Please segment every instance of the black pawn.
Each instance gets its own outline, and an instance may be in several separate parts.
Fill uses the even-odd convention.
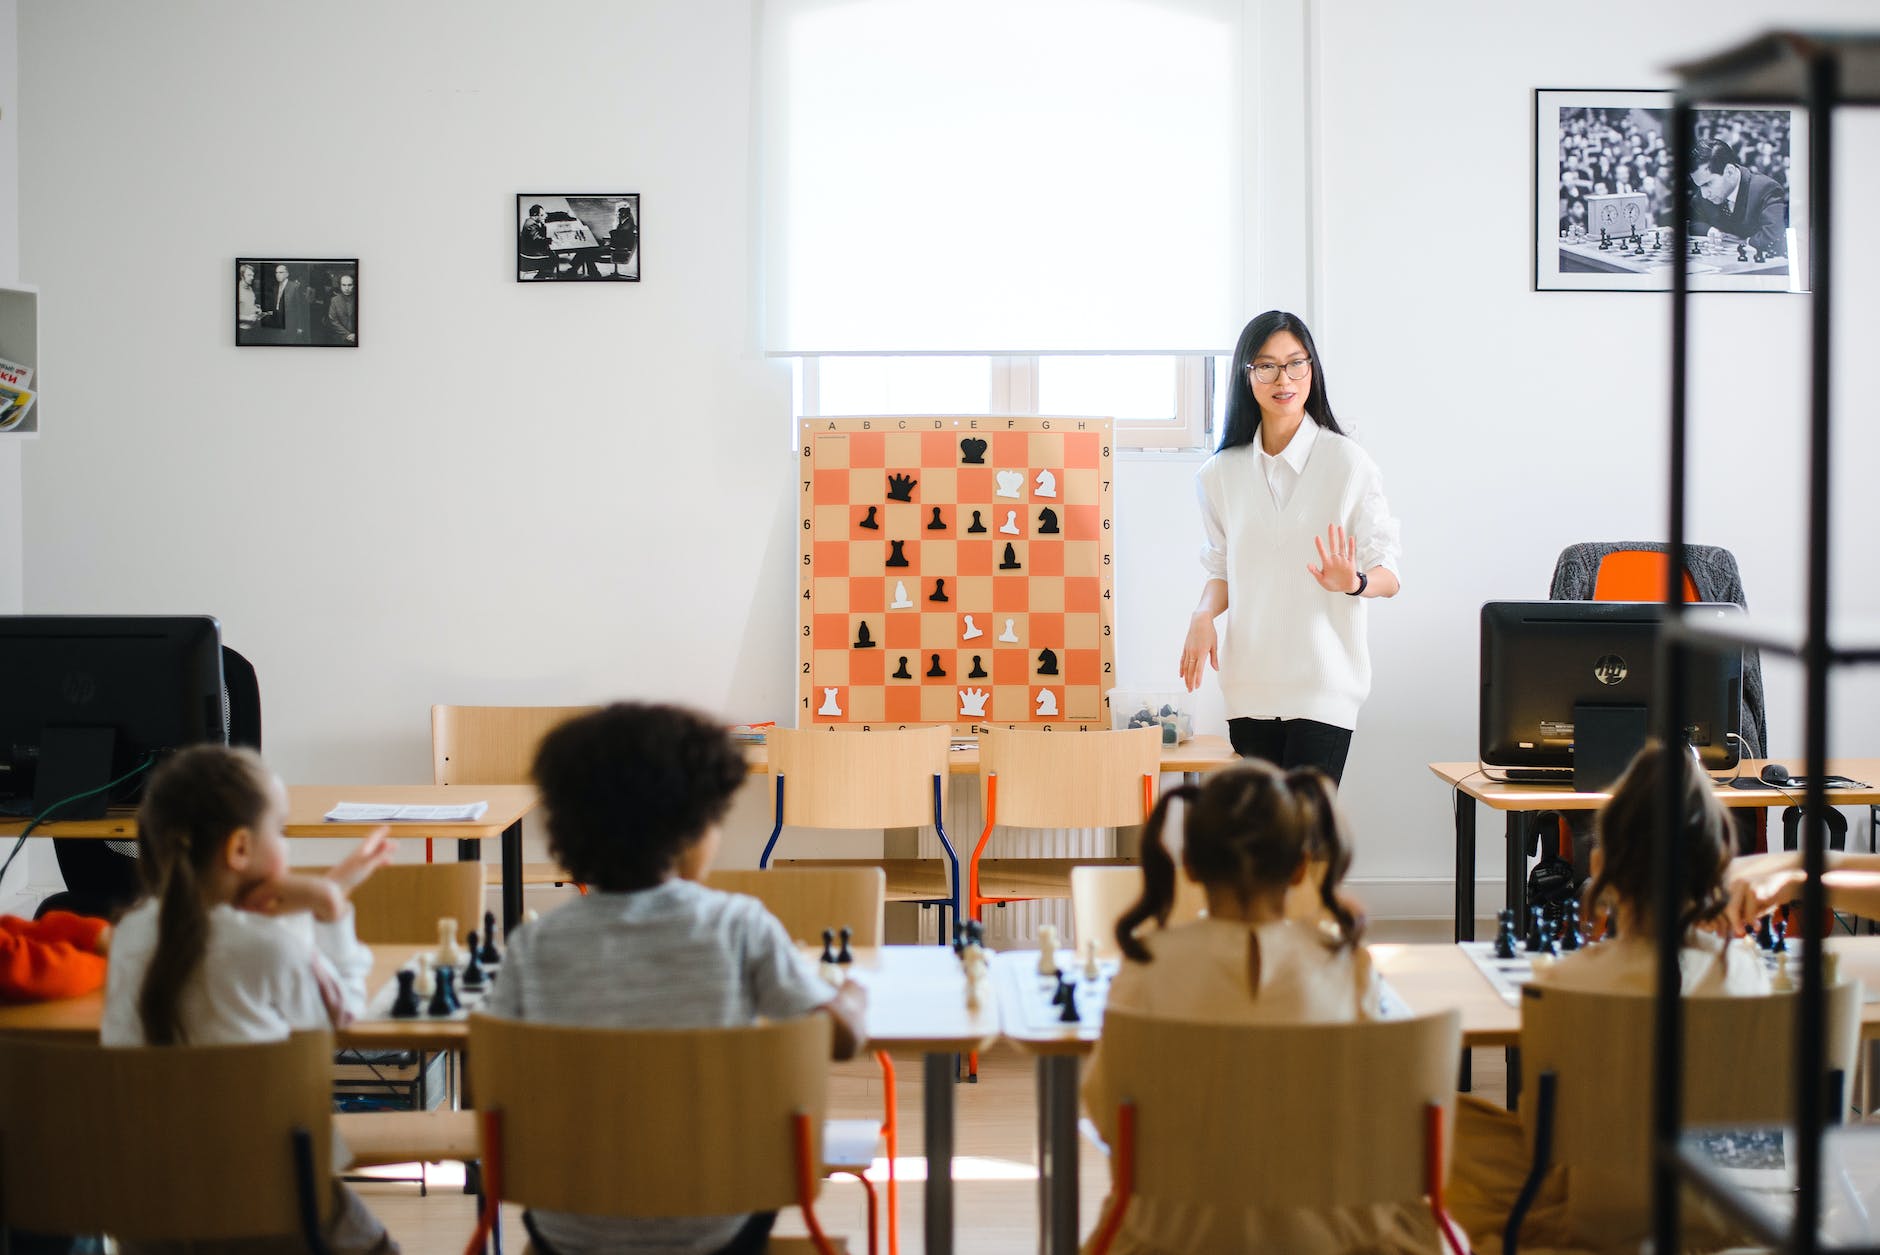
[[[900,655],[897,669],[890,678],[907,680],[914,678],[908,670],[908,656]]]
[[[1066,982],[1064,986],[1065,991],[1058,1022],[1065,1023],[1079,1023],[1081,1019],[1076,1000],[1076,985]]]
[[[501,957],[494,942],[495,928],[495,917],[493,912],[486,912],[484,916],[483,945],[479,958],[484,966],[501,963]]]
[[[433,1017],[447,1016],[460,1007],[454,993],[455,969],[447,965],[434,968],[434,990],[427,1009],[427,1014]]]
[[[391,1006],[390,1013],[393,1018],[415,1018],[420,1014],[418,999],[414,989],[416,972],[408,970],[402,970],[396,973],[398,991]]]
[[[886,567],[892,568],[899,567],[906,567],[910,565],[903,552],[904,540],[893,540],[889,542],[891,546],[891,552],[885,563]]]
[[[1057,514],[1053,509],[1047,507],[1041,510],[1039,517],[1038,533],[1047,535],[1060,533]]]
[[[485,984],[485,972],[481,965],[478,950],[478,935],[473,931],[468,934],[468,945],[469,959],[463,973],[463,987],[465,991],[482,989]]]
[[[969,534],[982,534],[988,531],[981,519],[981,512],[975,509],[972,513],[972,522],[967,530]]]
[[[944,589],[944,578],[936,578],[934,591],[927,599],[932,602],[946,602],[950,600]]]
[[[1556,958],[1560,953],[1557,943],[1555,924],[1551,919],[1543,918],[1542,927],[1542,943],[1541,952]]]
[[[1000,565],[1000,569],[1007,570],[1016,570],[1021,568],[1017,559],[1014,546],[1011,542],[1007,542],[1004,549],[1003,559]]]
[[[1772,916],[1766,915],[1760,919],[1756,936],[1756,940],[1759,948],[1765,951],[1772,951],[1775,947],[1775,940],[1772,928]]]
[[[880,526],[876,518],[878,507],[870,505],[867,509],[866,517],[860,522],[859,527],[874,530],[878,530]]]
[[[940,507],[936,506],[932,508],[932,518],[927,527],[928,530],[947,530],[947,526],[943,520]]]
[[[961,440],[962,463],[969,465],[984,465],[984,455],[988,447],[987,441],[982,438],[969,437]]]
[[[844,926],[839,930],[840,948],[835,960],[836,963],[845,965],[853,963],[853,956],[851,952],[850,945],[853,930],[848,926]]]
[[[1526,953],[1536,953],[1542,951],[1543,947],[1542,925],[1543,913],[1539,906],[1529,907],[1529,923],[1524,948]]]
[[[1494,944],[1494,956],[1499,959],[1511,959],[1515,957],[1514,911],[1504,909],[1498,913],[1498,932]]]
[[[941,666],[939,653],[932,653],[931,658],[931,666],[925,674],[929,677],[944,678],[947,674]]]
[[[980,655],[974,655],[972,669],[967,678],[972,679],[988,678],[988,674],[983,669]]]
[[[853,647],[857,649],[865,649],[874,648],[876,643],[872,639],[867,623],[863,621],[859,624],[857,636]]]
[[[1787,928],[1786,919],[1777,919],[1775,923],[1775,939],[1770,951],[1777,953],[1787,952],[1786,934]]]
[[[1577,901],[1569,901],[1562,935],[1560,941],[1560,948],[1564,951],[1575,951],[1581,948],[1582,941],[1581,934],[1580,906]]]
[[[1071,986],[1062,968],[1056,973],[1056,984],[1050,1000],[1050,1005],[1061,1007],[1069,994]]]
[[[1057,656],[1053,650],[1047,648],[1040,651],[1038,666],[1036,674],[1050,676],[1058,675],[1058,661]]]
[[[833,929],[825,928],[822,932],[823,950],[821,958],[822,963],[833,963],[837,962],[834,950],[834,944],[835,934]]]

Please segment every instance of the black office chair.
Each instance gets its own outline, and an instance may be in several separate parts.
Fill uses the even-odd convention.
[[[55,909],[82,915],[114,920],[140,897],[143,889],[135,842],[74,838],[54,838],[54,852],[66,889],[43,900],[35,911],[36,919]],[[224,719],[229,743],[260,751],[262,726],[260,695],[255,667],[242,655],[226,645],[222,646]]]

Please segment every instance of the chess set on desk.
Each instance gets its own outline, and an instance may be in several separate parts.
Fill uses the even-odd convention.
[[[1529,907],[1529,925],[1525,938],[1515,934],[1513,910],[1504,910],[1498,913],[1498,935],[1493,942],[1462,942],[1458,944],[1508,1005],[1519,1006],[1522,987],[1533,979],[1535,971],[1558,961],[1563,954],[1605,943],[1583,935],[1578,903],[1569,903],[1567,914],[1557,925],[1540,906]],[[1746,935],[1733,943],[1760,957],[1769,973],[1773,992],[1786,992],[1799,985],[1799,959],[1792,968],[1785,919],[1763,916],[1754,935]],[[1839,955],[1830,949],[1824,953],[1828,985],[1838,981]],[[1864,1001],[1880,1001],[1880,989],[1865,993]]]
[[[476,930],[467,934],[467,946],[456,943],[457,919],[446,917],[438,919],[438,948],[422,952],[374,995],[363,1018],[369,1020],[399,1019],[462,1020],[480,1006],[491,990],[501,969],[502,957],[494,942],[495,925],[494,912],[485,912],[481,942]]]

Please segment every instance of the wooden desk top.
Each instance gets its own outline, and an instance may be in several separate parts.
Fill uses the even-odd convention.
[[[1609,793],[1576,793],[1566,784],[1504,783],[1488,779],[1478,762],[1431,762],[1428,767],[1443,783],[1499,811],[1557,810],[1594,810],[1611,797]],[[1720,783],[1715,793],[1726,808],[1752,808],[1789,805],[1800,800],[1799,790],[1781,791],[1756,781],[1762,767],[1771,761],[1782,762],[1793,771],[1799,764],[1793,759],[1742,760],[1733,777],[1712,777]],[[1880,758],[1829,758],[1828,773],[1866,782],[1867,788],[1829,790],[1830,805],[1863,805],[1880,802]],[[1722,780],[1737,778],[1758,782],[1756,788],[1740,788],[1723,785]]]
[[[1176,746],[1165,746],[1162,750],[1162,771],[1167,772],[1205,772],[1235,761],[1236,757],[1226,737],[1208,735],[1194,737]],[[977,773],[979,766],[979,752],[976,744],[949,752],[949,771],[952,775]],[[760,743],[745,746],[748,771],[753,775],[766,775],[769,769],[766,747]]]
[[[288,785],[289,813],[283,830],[288,837],[359,838],[371,833],[378,825],[325,822],[323,815],[339,801],[423,805],[460,805],[478,801],[488,802],[488,810],[481,820],[449,823],[393,823],[393,836],[429,836],[457,839],[496,838],[539,804],[535,789],[527,785],[441,786],[428,785]],[[137,836],[134,812],[113,812],[101,819],[47,823],[34,831],[34,836],[130,840]],[[15,836],[25,827],[22,821],[0,822],[0,838]]]

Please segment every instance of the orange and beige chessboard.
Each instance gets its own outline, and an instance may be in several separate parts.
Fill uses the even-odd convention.
[[[1110,726],[1105,693],[1114,683],[1113,625],[1112,424],[1108,418],[976,417],[805,419],[800,423],[801,502],[799,726],[837,729],[948,723],[962,736],[992,726],[1095,730]]]

